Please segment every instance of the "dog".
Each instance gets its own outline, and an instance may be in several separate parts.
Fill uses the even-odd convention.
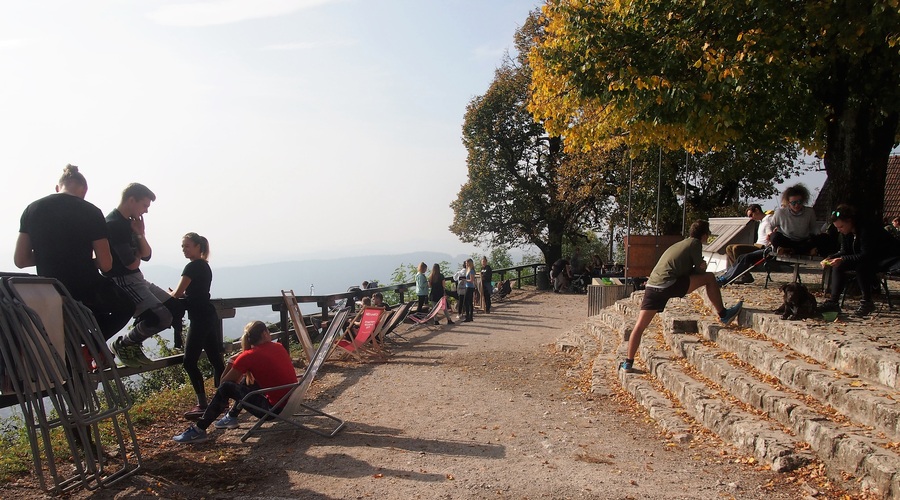
[[[784,298],[784,302],[775,312],[781,314],[781,319],[786,320],[800,320],[814,317],[817,309],[817,303],[815,297],[810,293],[806,287],[798,283],[788,283],[781,286]]]

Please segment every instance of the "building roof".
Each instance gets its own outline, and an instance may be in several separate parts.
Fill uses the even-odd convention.
[[[885,182],[885,189],[883,215],[887,218],[892,218],[900,215],[900,155],[894,155],[889,157]]]
[[[758,223],[747,217],[726,217],[724,218],[710,218],[709,220],[712,237],[710,242],[704,246],[703,251],[723,254],[727,245],[736,243],[743,244],[754,244],[757,238]]]

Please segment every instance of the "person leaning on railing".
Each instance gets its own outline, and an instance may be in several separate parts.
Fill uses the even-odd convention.
[[[875,219],[861,216],[853,206],[842,203],[832,214],[832,223],[842,236],[840,251],[827,257],[821,261],[822,267],[832,267],[831,291],[830,298],[821,305],[821,311],[840,311],[840,297],[847,283],[849,272],[855,271],[862,297],[859,306],[853,314],[863,317],[876,310],[872,299],[876,273],[900,256],[900,241],[891,237]]]

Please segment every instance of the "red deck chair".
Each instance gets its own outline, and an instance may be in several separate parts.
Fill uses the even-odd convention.
[[[415,314],[411,314],[407,317],[413,324],[406,332],[410,331],[421,326],[425,326],[427,327],[432,326],[438,314],[440,314],[447,308],[446,297],[444,295],[432,308],[426,316],[419,316]]]
[[[341,351],[341,355],[349,355],[358,361],[365,361],[369,358],[381,361],[385,359],[384,353],[377,341],[379,333],[387,316],[384,309],[379,307],[364,307],[353,321],[348,326],[344,338],[335,343],[335,350]],[[353,328],[358,321],[358,327],[354,333]]]

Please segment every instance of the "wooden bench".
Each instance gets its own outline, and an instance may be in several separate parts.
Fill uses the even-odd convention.
[[[814,264],[818,265],[821,259],[819,256],[801,255],[776,255],[775,262],[790,264],[793,266],[793,282],[797,283],[801,283],[800,274],[800,266],[804,264]],[[772,271],[768,260],[765,264],[766,274],[766,280],[764,288],[767,288],[771,279],[770,275]]]

